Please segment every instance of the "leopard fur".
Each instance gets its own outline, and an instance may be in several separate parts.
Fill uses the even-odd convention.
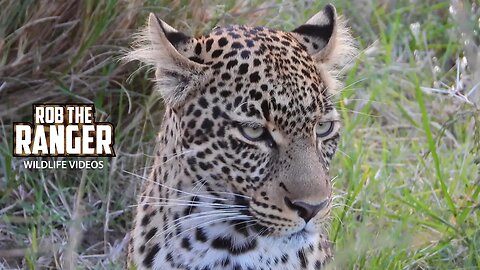
[[[156,69],[156,86],[165,101],[166,109],[158,140],[158,149],[150,177],[143,180],[143,191],[138,204],[129,252],[129,263],[139,269],[237,270],[272,269],[294,270],[301,269],[320,269],[332,256],[332,250],[325,227],[330,213],[332,192],[329,166],[340,136],[340,119],[331,98],[342,85],[337,79],[338,71],[351,60],[354,50],[352,37],[332,5],[328,5],[303,25],[290,32],[261,27],[235,26],[217,27],[209,34],[195,38],[183,34],[151,14],[148,25],[127,59],[141,61]]]

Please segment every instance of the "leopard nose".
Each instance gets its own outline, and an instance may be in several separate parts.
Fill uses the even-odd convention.
[[[319,204],[312,204],[301,201],[296,200],[292,202],[289,198],[285,197],[284,200],[287,206],[288,207],[293,210],[297,212],[300,217],[305,220],[306,224],[307,223],[321,210],[328,204],[328,199],[323,201]]]

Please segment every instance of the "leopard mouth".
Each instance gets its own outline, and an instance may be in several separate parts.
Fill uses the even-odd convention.
[[[313,233],[309,232],[305,227],[300,230],[296,232],[291,234],[288,236],[287,237],[289,240],[293,238],[305,238],[312,234]]]
[[[254,235],[258,237],[264,237],[281,238],[289,240],[294,239],[306,239],[310,237],[317,232],[307,224],[300,228],[296,231],[289,233],[275,233],[275,229],[268,226],[262,224],[262,220],[255,218],[248,209],[240,211],[242,215],[246,215],[251,218],[240,218],[235,220],[231,222],[235,230],[236,231],[246,236],[250,236]]]
[[[289,234],[277,235],[272,234],[274,230],[271,228],[265,226],[258,223],[255,224],[255,225],[251,227],[253,229],[254,233],[256,233],[260,236],[267,237],[282,238],[286,238],[287,240],[296,239],[305,239],[310,237],[315,234],[315,232],[311,230],[306,226],[305,226],[297,231]]]
[[[242,215],[251,217],[248,219],[244,219],[246,218],[236,220],[232,222],[236,231],[242,232],[243,234],[247,235],[249,231],[259,236],[266,236],[272,233],[273,229],[263,225],[258,221],[249,209],[250,201],[243,196],[237,196],[237,194],[234,198],[235,205],[245,206],[245,208],[239,211]]]
[[[246,206],[244,209],[240,210],[240,213],[245,216],[249,216],[251,218],[243,218],[236,220],[232,222],[236,231],[247,235],[249,231],[258,236],[269,237],[287,237],[287,239],[298,238],[306,238],[310,235],[314,235],[314,231],[306,224],[301,228],[298,231],[287,234],[279,235],[274,234],[275,229],[263,224],[262,220],[260,220],[251,212],[249,208],[250,204],[249,200],[242,196],[235,196],[234,200],[236,205]]]

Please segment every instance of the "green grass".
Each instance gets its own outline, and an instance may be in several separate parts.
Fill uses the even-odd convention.
[[[161,120],[162,106],[159,96],[151,93],[150,75],[140,72],[126,79],[137,67],[121,65],[116,59],[127,46],[131,35],[143,22],[148,12],[153,11],[175,27],[190,34],[200,34],[217,25],[233,23],[262,25],[289,30],[302,23],[324,6],[323,2],[305,5],[292,1],[216,1],[212,3],[197,1],[132,1],[127,4],[111,0],[74,2],[72,9],[53,9],[26,1],[1,0],[0,16],[0,267],[47,268],[122,269],[126,234],[131,223],[132,213],[141,179],[124,171],[146,176],[151,165],[155,137]],[[471,52],[479,47],[479,8],[464,1],[467,17],[448,12],[452,4],[447,1],[357,1],[338,0],[333,3],[349,21],[361,51],[352,69],[345,77],[346,88],[335,98],[344,122],[341,143],[331,171],[335,179],[336,206],[330,228],[331,237],[335,242],[336,258],[331,267],[338,269],[480,269],[480,91],[471,97],[476,105],[471,105],[450,96],[425,93],[420,87],[445,88],[437,83],[455,84],[457,56],[466,59],[470,67],[461,69],[461,80],[466,86],[464,94],[477,82],[480,66]],[[95,102],[98,119],[113,122],[116,127],[116,158],[104,159],[108,165],[102,170],[79,171],[57,170],[26,170],[21,167],[22,159],[12,157],[11,122],[30,121],[31,102]],[[59,21],[38,22],[52,14],[65,17]],[[68,29],[68,22],[78,20],[76,26]],[[33,24],[32,28],[20,28],[27,23]],[[459,37],[471,38],[468,44]]]

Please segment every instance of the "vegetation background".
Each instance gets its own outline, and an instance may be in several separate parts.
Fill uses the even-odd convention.
[[[151,73],[143,71],[134,73],[138,64],[125,65],[116,60],[128,47],[133,33],[143,24],[149,12],[155,12],[167,22],[189,34],[198,35],[216,26],[230,23],[260,25],[289,30],[301,24],[325,5],[326,1],[254,0],[203,1],[195,0],[66,0],[62,1],[32,0],[0,0],[0,269],[122,269],[132,215],[142,177],[147,177],[153,158],[154,141],[162,116],[162,101],[151,89]],[[336,99],[345,123],[342,140],[331,171],[335,176],[336,207],[330,228],[331,237],[336,243],[336,261],[329,267],[339,269],[480,269],[480,88],[480,5],[479,1],[391,0],[335,0],[334,5],[347,18],[361,50],[351,71],[345,75],[346,87]],[[98,120],[113,122],[116,127],[116,158],[104,159],[107,165],[103,170],[25,170],[22,165],[23,158],[12,158],[12,121],[31,121],[31,104],[40,102],[86,102],[96,104]]]

